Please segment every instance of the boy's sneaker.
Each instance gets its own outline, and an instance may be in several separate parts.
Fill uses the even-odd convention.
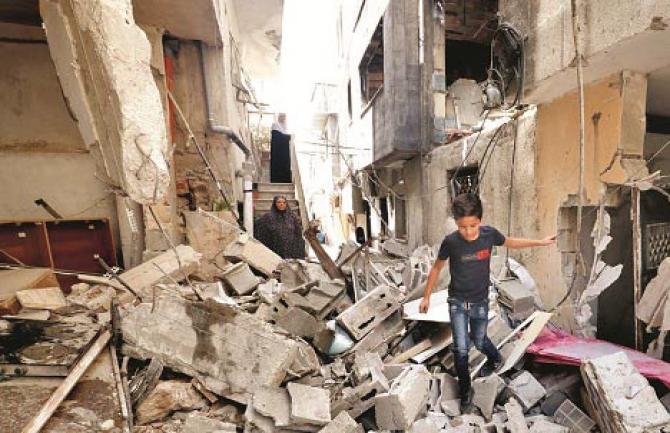
[[[500,360],[492,362],[488,361],[485,363],[480,372],[480,376],[482,377],[486,377],[497,371],[501,368],[503,364],[503,360],[501,358]]]
[[[473,394],[474,394],[472,389],[471,389],[467,391],[465,396],[461,398],[460,403],[460,410],[461,414],[469,414],[473,411],[474,407],[472,402],[473,400]]]

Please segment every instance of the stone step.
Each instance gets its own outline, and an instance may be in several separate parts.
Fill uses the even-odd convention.
[[[293,183],[271,183],[259,182],[257,185],[258,192],[264,192],[287,193],[295,193],[295,188]]]
[[[254,194],[256,200],[273,200],[275,196],[280,195],[284,196],[290,201],[295,200],[295,193],[293,192],[269,191],[259,191]]]

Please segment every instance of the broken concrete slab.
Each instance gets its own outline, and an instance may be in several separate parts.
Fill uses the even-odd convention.
[[[360,300],[342,313],[337,318],[338,323],[350,333],[356,340],[360,340],[364,337],[387,318],[399,309],[403,295],[397,287],[385,285],[381,285],[370,292]]]
[[[172,380],[160,382],[137,407],[135,412],[136,416],[136,420],[138,424],[145,424],[163,419],[173,412],[181,410],[191,410],[203,408],[208,404],[205,398],[193,388],[190,382],[184,382]]]
[[[346,412],[342,412],[335,417],[332,421],[317,433],[364,433],[363,427],[359,424]]]
[[[150,67],[151,47],[146,35],[134,22],[131,0],[104,0],[91,4],[81,1],[41,0],[40,13],[46,28],[48,45],[66,99],[86,145],[94,149],[94,154],[102,158],[99,165],[103,168],[105,177],[124,190],[133,201],[145,205],[154,204],[162,200],[168,190],[170,177],[168,166],[168,146],[165,113],[161,97]],[[119,57],[117,53],[133,53],[132,56]]]
[[[58,282],[52,270],[45,268],[36,268],[32,269],[22,269],[0,270],[0,314],[17,314],[21,308],[21,305],[16,297],[16,292],[27,289],[34,288],[56,287],[59,286]]]
[[[127,309],[123,315],[121,325],[124,341],[123,352],[139,359],[158,358],[166,366],[199,379],[211,391],[246,404],[249,395],[261,386],[278,387],[288,374],[303,375],[318,369],[318,359],[313,349],[304,342],[294,340],[280,333],[277,329],[249,314],[228,305],[220,304],[212,300],[201,302],[191,302],[167,293],[157,296],[154,306],[145,303]]]
[[[487,377],[477,379],[473,382],[472,386],[474,393],[473,400],[473,404],[478,407],[487,421],[490,421],[492,416],[494,406],[497,398],[500,393],[505,387],[505,383],[497,374],[493,373]]]
[[[524,416],[523,411],[521,406],[516,399],[512,398],[505,404],[505,408],[508,418],[507,427],[511,433],[530,433]]]
[[[603,431],[621,432],[642,431],[663,426],[670,426],[670,415],[658,398],[654,390],[649,384],[646,378],[640,374],[624,352],[619,352],[612,354],[590,359],[584,363],[581,369],[584,382],[588,394],[598,416],[596,420]]]
[[[419,415],[426,410],[426,405],[429,394],[429,373],[423,365],[407,367],[392,383],[388,392],[375,396],[375,416],[378,427],[382,429],[393,430],[406,430],[410,428]]]
[[[142,300],[149,300],[153,297],[152,286],[159,283],[170,283],[175,280],[180,281],[185,279],[199,268],[202,255],[189,246],[183,245],[179,245],[173,250],[166,251],[153,259],[144,263],[121,274],[120,277],[142,297]]]
[[[290,382],[287,386],[291,401],[291,408],[290,417],[293,422],[320,426],[328,424],[331,420],[330,405],[330,396],[328,391],[323,389],[304,385],[293,382]]]
[[[85,283],[71,285],[71,292],[67,297],[67,301],[72,304],[81,305],[95,312],[103,312],[108,311],[111,307],[112,301],[117,294],[115,289],[111,287],[99,285],[91,286]],[[118,300],[121,303],[132,301],[132,295],[124,289]]]
[[[228,245],[224,251],[224,256],[229,260],[235,262],[244,261],[256,270],[269,278],[282,262],[282,258],[269,249],[264,245],[246,233],[241,233],[235,241]]]
[[[36,309],[55,310],[66,306],[67,302],[60,287],[48,287],[50,288],[28,289],[16,292],[16,297],[23,308]]]
[[[229,263],[225,258],[223,252],[227,246],[238,238],[240,230],[234,217],[230,211],[210,212],[201,211],[187,211],[183,212],[185,223],[185,232],[188,244],[203,255],[202,265],[194,275],[206,281],[220,276],[221,272]]]
[[[241,262],[230,266],[222,272],[222,278],[227,284],[238,296],[250,293],[260,284],[261,280],[253,274],[248,264],[243,262]]]
[[[508,384],[508,389],[513,396],[519,401],[526,412],[541,400],[546,394],[546,390],[536,378],[532,374],[527,371],[523,371]]]

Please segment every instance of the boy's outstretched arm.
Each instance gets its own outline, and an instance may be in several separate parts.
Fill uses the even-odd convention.
[[[446,261],[447,260],[443,260],[437,259],[429,272],[425,289],[423,299],[419,307],[419,313],[425,313],[428,311],[430,304],[430,297],[434,286]]]
[[[545,246],[551,245],[556,243],[556,235],[552,235],[543,239],[532,239],[512,238],[508,237],[505,241],[504,246],[508,248],[515,249],[534,247]]]

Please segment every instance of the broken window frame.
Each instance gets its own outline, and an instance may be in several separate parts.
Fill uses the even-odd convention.
[[[361,102],[363,107],[362,114],[363,116],[367,110],[382,90],[384,86],[384,55],[383,16],[379,22],[375,31],[362,57],[358,67],[360,80]],[[376,59],[377,64],[381,64],[381,71],[376,70],[371,73],[377,73],[381,72],[381,79],[378,86],[371,86],[369,78],[370,71],[370,67]]]

